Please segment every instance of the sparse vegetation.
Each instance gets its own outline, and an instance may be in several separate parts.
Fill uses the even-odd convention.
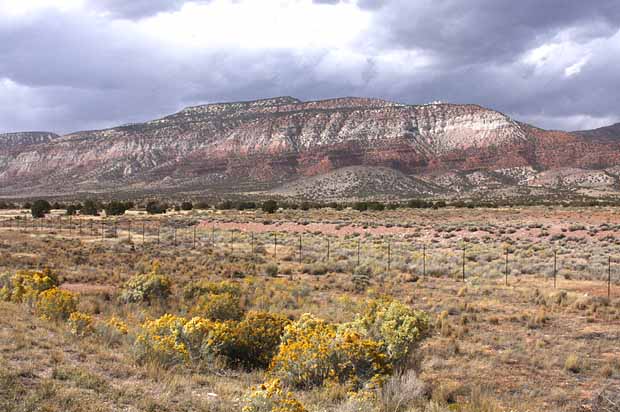
[[[19,219],[7,220],[0,230],[0,331],[0,362],[10,367],[0,370],[0,405],[23,406],[33,395],[50,410],[84,410],[86,403],[68,404],[65,399],[90,399],[86,410],[154,410],[339,411],[362,410],[406,412],[456,410],[466,411],[557,410],[590,402],[582,394],[619,376],[612,326],[620,317],[616,279],[612,279],[610,300],[606,295],[607,256],[617,246],[613,232],[620,227],[612,211],[577,212],[540,209],[473,210],[467,214],[447,207],[402,208],[390,205],[381,210],[317,208],[310,202],[297,209],[280,202],[281,212],[270,214],[258,209],[196,210],[146,217],[145,243],[139,235],[129,242],[125,224],[103,226],[102,218],[78,216],[41,220],[38,226],[24,227]],[[557,289],[553,289],[553,250],[557,251]],[[465,248],[466,284],[461,279],[463,244]],[[509,250],[508,287],[505,283],[505,250]],[[300,263],[299,233],[304,233]],[[197,244],[193,244],[193,227],[197,227]],[[531,389],[531,379],[537,379],[537,390]],[[391,244],[389,272],[387,239]],[[132,219],[133,210],[119,221]]]

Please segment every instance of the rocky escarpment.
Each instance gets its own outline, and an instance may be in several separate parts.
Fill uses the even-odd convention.
[[[590,142],[576,134],[549,132],[516,122],[504,114],[475,105],[434,104],[408,105],[368,98],[344,98],[305,102],[288,96],[248,102],[222,103],[191,107],[161,119],[103,130],[78,132],[60,137],[51,135],[27,138],[5,150],[0,165],[0,194],[7,196],[86,191],[206,190],[243,191],[276,188],[282,184],[344,168],[359,166],[389,168],[406,175],[423,175],[484,170],[543,170],[569,162],[584,167],[620,164],[615,145]],[[5,141],[21,141],[16,136]]]
[[[0,150],[6,150],[18,148],[31,145],[47,143],[59,137],[57,134],[46,132],[19,132],[15,133],[0,133]]]

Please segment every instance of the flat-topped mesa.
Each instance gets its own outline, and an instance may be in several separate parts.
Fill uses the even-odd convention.
[[[16,147],[47,143],[48,142],[59,137],[57,134],[49,132],[18,132],[14,133],[0,133],[0,149],[16,148]]]
[[[301,101],[295,98],[288,96],[284,96],[282,97],[270,98],[251,101],[246,101],[223,103],[214,103],[202,105],[192,106],[185,108],[173,116],[182,115],[215,115],[238,111],[247,111],[258,110],[266,108],[281,106],[301,103]]]
[[[401,173],[421,175],[437,173],[526,168],[541,170],[571,163],[584,167],[620,164],[620,150],[615,146],[599,144],[577,134],[550,132],[517,122],[502,113],[476,105],[438,103],[411,105],[370,98],[348,97],[304,102],[289,96],[254,101],[210,104],[185,108],[177,113],[157,120],[96,131],[78,132],[58,138],[52,134],[13,134],[0,140],[8,150],[0,150],[0,192],[21,193],[35,187],[47,190],[111,190],[120,186],[144,187],[158,184],[165,178],[168,185],[207,189],[213,184],[220,184],[231,190],[240,185],[259,185],[272,186],[293,179],[325,173],[345,167],[359,166],[388,167]]]

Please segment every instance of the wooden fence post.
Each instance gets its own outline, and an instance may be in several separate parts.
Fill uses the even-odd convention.
[[[506,249],[505,252],[505,286],[508,286],[508,249]]]
[[[608,260],[608,291],[607,289],[608,295],[608,300],[610,300],[611,282],[611,255],[609,255]]]
[[[330,239],[331,238],[327,237],[327,255],[326,259],[328,263],[330,259]]]
[[[553,273],[554,283],[554,290],[556,287],[557,269],[557,250],[554,250],[554,269]]]
[[[390,272],[391,268],[391,240],[388,240],[387,261],[387,269],[388,273]]]
[[[462,253],[462,281],[465,282],[465,248],[463,248]]]

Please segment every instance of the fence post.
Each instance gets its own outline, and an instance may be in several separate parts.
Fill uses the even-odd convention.
[[[462,253],[462,281],[465,282],[465,248],[463,248]]]
[[[360,264],[360,253],[361,241],[359,237],[358,236],[357,247],[357,266],[361,265]]]
[[[508,249],[506,249],[505,252],[505,286],[508,286]]]
[[[423,275],[425,278],[426,274],[426,246],[427,245],[423,244]]]
[[[158,221],[157,230],[157,243],[159,246],[160,242],[160,235],[161,221]]]
[[[330,259],[330,239],[331,238],[327,237],[327,257],[326,259],[328,263]]]
[[[388,240],[388,250],[387,252],[388,256],[387,269],[388,273],[390,272],[391,268],[391,240]]]
[[[608,260],[608,300],[610,300],[610,294],[611,276],[611,255],[609,255]]]
[[[234,252],[234,230],[231,229],[231,242],[230,240],[231,254],[235,253]]]
[[[554,290],[556,287],[557,269],[557,250],[554,250],[554,270],[553,274],[554,280]]]
[[[254,232],[251,232],[251,251],[252,259],[254,262],[255,258],[255,254],[254,239]]]
[[[105,240],[105,222],[102,218],[101,223],[101,235],[102,241]]]
[[[277,260],[277,234],[275,231],[273,235],[274,239],[274,260]]]
[[[252,259],[254,276],[257,272],[256,267],[255,245],[254,236],[254,232],[251,232],[251,253]]]

